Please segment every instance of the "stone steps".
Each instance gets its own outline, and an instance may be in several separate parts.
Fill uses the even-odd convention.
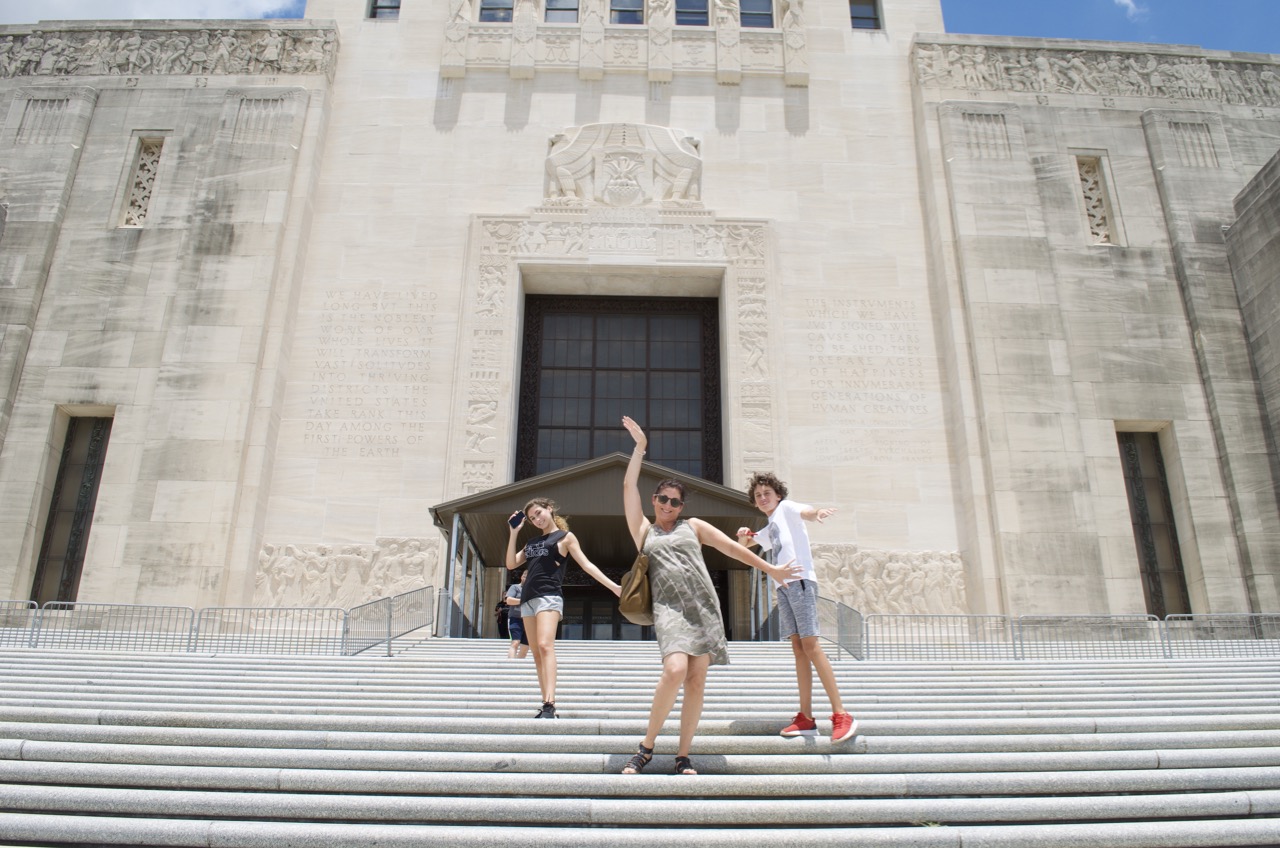
[[[537,689],[531,660],[506,661],[504,642],[425,642],[398,656],[345,658],[67,653],[15,650],[0,656],[0,844],[119,845],[517,845],[741,845],[744,836],[785,845],[1259,846],[1280,843],[1280,663],[1266,660],[908,664],[836,662],[843,695],[860,722],[860,735],[846,743],[776,735],[795,709],[793,666],[786,645],[733,644],[732,665],[711,670],[705,715],[693,751],[699,777],[669,775],[677,727],[669,720],[653,763],[643,776],[617,775],[641,735],[659,665],[653,643],[560,644],[560,721],[533,720]],[[829,712],[818,686],[816,711]]]

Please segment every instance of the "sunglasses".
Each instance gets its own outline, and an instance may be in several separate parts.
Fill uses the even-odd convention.
[[[680,508],[686,503],[678,498],[660,494],[655,496],[659,503],[665,505],[669,503],[673,508]]]

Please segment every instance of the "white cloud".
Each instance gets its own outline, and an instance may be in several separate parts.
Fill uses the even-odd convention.
[[[1133,22],[1143,19],[1147,14],[1149,10],[1145,7],[1137,4],[1136,0],[1114,0],[1115,4],[1124,10],[1128,19]]]
[[[19,2],[15,0],[1,0],[0,5],[0,24],[27,24],[42,20],[197,19],[257,19],[291,12],[295,15],[300,12],[300,0],[38,0],[34,2]]]

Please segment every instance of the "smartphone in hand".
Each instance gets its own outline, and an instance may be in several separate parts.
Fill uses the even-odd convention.
[[[525,515],[521,512],[515,512],[508,520],[509,525],[514,529],[519,527],[524,523]]]

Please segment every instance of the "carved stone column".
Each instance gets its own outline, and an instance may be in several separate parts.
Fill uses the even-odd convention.
[[[445,78],[460,78],[466,75],[467,45],[472,17],[472,8],[470,0],[453,0],[449,19],[446,25],[445,41],[440,66],[440,75]]]
[[[742,78],[741,57],[740,13],[738,0],[713,0],[716,32],[716,81],[721,84],[739,84]]]
[[[781,0],[783,11],[782,25],[783,39],[784,83],[789,86],[807,86],[809,82],[809,66],[807,56],[807,41],[804,26],[804,0]]]
[[[581,31],[579,53],[579,78],[583,80],[599,80],[603,78],[604,56],[604,0],[582,0],[581,9]]]
[[[534,72],[538,18],[535,0],[517,0],[513,15],[512,38],[509,71],[511,79],[530,79],[534,77]]]
[[[672,0],[651,0],[649,7],[648,79],[653,82],[669,82],[673,79],[672,36]]]

